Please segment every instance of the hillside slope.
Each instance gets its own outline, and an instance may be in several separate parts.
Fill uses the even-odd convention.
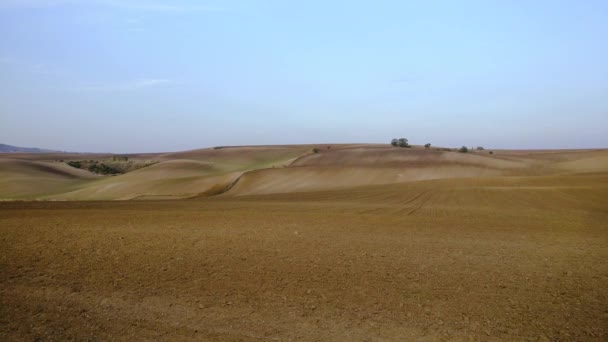
[[[61,151],[43,149],[39,148],[25,147],[14,146],[5,144],[0,144],[0,153],[57,153]]]
[[[11,199],[36,198],[63,192],[82,186],[99,177],[88,172],[70,167],[64,163],[47,161],[48,162],[13,159],[4,157],[0,159],[0,199]]]
[[[222,147],[170,153],[138,154],[123,155],[134,165],[146,165],[140,168],[127,168],[127,174],[102,176],[67,166],[65,162],[81,160],[108,163],[115,157],[110,154],[56,154],[20,153],[0,154],[0,199],[94,200],[169,199],[212,196],[212,195],[233,196],[319,191],[354,188],[364,186],[408,183],[434,179],[545,176],[608,171],[608,150],[520,151],[496,151],[492,155],[486,151],[466,153],[448,152],[442,149],[406,148],[368,144],[339,145],[299,145]]]
[[[261,170],[245,173],[226,195],[248,195],[313,191],[350,188],[360,186],[403,183],[434,179],[457,178],[536,176],[556,175],[583,172],[597,172],[608,171],[608,151],[567,151],[563,153],[542,151],[499,151],[494,154],[483,152],[466,153],[448,152],[437,149],[380,147],[351,147],[339,149],[326,150],[300,158],[285,169],[273,169]]]
[[[197,196],[205,196],[221,192],[243,172],[250,170],[286,166],[296,158],[311,152],[312,147],[307,145],[299,146],[260,146],[216,148],[170,153],[142,154],[130,154],[125,156],[131,162],[148,165],[120,175],[102,176],[68,166],[65,162],[78,160],[110,163],[114,155],[104,154],[0,154],[2,180],[0,184],[0,198],[7,199],[87,200],[161,199],[166,198],[185,198]]]

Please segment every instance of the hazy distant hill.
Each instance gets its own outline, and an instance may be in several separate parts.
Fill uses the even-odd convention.
[[[37,148],[33,148],[23,147],[13,146],[5,144],[0,144],[0,153],[53,153],[62,152],[60,151],[52,150]]]

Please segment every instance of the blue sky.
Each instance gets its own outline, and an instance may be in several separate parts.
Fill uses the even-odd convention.
[[[414,144],[430,143],[440,146],[482,145],[491,148],[567,148],[608,147],[608,1],[281,1],[47,0],[0,0],[0,143],[74,151],[145,152],[181,150],[219,145],[366,142],[387,142],[394,137],[406,137]]]

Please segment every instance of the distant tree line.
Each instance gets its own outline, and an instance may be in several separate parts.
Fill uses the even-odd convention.
[[[393,138],[391,141],[391,145],[397,147],[403,147],[408,148],[412,147],[406,138]],[[456,150],[461,153],[467,153],[470,151],[468,147],[464,146],[463,146]],[[483,146],[477,146],[475,149],[478,151],[483,151],[485,150]],[[452,149],[446,148],[437,148],[438,151],[442,150],[445,151],[452,151]],[[431,143],[427,143],[423,146],[427,149],[428,149],[432,146]],[[489,154],[494,154],[494,152],[489,150]]]

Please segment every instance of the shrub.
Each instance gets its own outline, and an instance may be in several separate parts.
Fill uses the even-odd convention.
[[[494,154],[494,152],[493,151],[489,151],[489,154]]]
[[[428,143],[423,146],[428,149],[429,147],[430,149],[431,145],[432,144]]]
[[[315,154],[320,152],[320,149],[318,148],[313,148],[313,153],[315,153]]]
[[[126,156],[114,155],[112,158],[113,161],[128,161],[128,157]]]
[[[67,162],[68,165],[75,168],[80,168],[82,167],[82,163],[79,161],[71,161]]]
[[[479,146],[475,148],[480,151],[485,149],[483,148],[485,147]]]
[[[465,146],[463,146],[457,151],[463,153],[467,153],[469,151],[467,147]]]
[[[92,172],[105,175],[110,174],[116,174],[120,173],[120,171],[102,163],[95,163],[91,165],[90,165],[88,169]]]

